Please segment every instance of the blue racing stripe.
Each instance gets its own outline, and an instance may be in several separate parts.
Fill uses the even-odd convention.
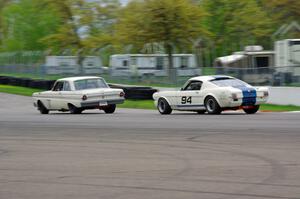
[[[254,105],[256,104],[256,100],[257,94],[256,89],[247,87],[234,87],[239,89],[242,90],[243,95],[242,102],[242,106],[249,106]]]

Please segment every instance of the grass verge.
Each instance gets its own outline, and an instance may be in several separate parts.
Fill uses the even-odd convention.
[[[278,112],[295,111],[300,111],[300,106],[288,105],[282,105],[266,104],[262,104],[260,107],[260,111],[267,111]]]
[[[22,95],[27,96],[31,96],[34,92],[38,92],[42,90],[38,89],[36,89],[23,87],[7,85],[0,85],[0,92],[12,94]]]
[[[22,95],[26,96],[30,96],[33,94],[31,93],[42,91],[39,89],[35,89],[22,87],[6,85],[0,85],[0,92],[14,94]],[[153,100],[126,100],[124,104],[123,104],[118,105],[118,107],[122,108],[126,108],[147,109],[157,109],[154,105]],[[260,108],[260,111],[283,112],[288,111],[300,111],[300,106],[286,105],[262,104]]]
[[[154,101],[152,100],[124,100],[126,101],[122,104],[119,104],[118,107],[123,108],[127,108],[144,109],[156,109],[156,107],[154,105]]]

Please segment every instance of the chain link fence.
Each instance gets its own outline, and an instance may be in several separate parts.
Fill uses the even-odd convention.
[[[114,69],[101,66],[101,63],[96,64],[97,66],[87,63],[85,70],[70,70],[73,67],[80,67],[76,63],[72,65],[68,64],[57,66],[57,72],[48,73],[48,68],[45,64],[46,55],[40,51],[30,51],[27,52],[0,53],[0,76],[10,76],[40,79],[55,79],[69,76],[92,75],[102,76],[109,82],[123,84],[146,85],[156,86],[177,87],[181,87],[188,78],[200,75],[229,75],[243,80],[253,85],[276,86],[300,86],[300,66],[278,67],[243,68],[231,67],[209,67],[181,68],[173,69],[170,71],[164,68],[147,70],[137,68],[136,70],[124,69],[116,73]],[[96,68],[100,70],[91,70],[91,68]],[[168,77],[170,73],[173,77]],[[67,68],[68,70],[63,70]]]

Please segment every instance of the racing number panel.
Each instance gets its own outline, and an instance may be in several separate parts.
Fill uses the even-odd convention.
[[[192,97],[190,96],[191,97],[183,96],[181,99],[181,104],[192,104]]]

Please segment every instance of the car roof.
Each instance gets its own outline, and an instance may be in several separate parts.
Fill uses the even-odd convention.
[[[92,76],[79,76],[77,77],[69,77],[56,80],[59,81],[74,81],[88,79],[100,78],[102,77]]]
[[[218,79],[229,78],[234,78],[234,77],[223,75],[214,75],[210,76],[199,76],[188,79],[191,81],[195,80],[193,81],[200,81],[204,82],[205,81],[209,81]]]

